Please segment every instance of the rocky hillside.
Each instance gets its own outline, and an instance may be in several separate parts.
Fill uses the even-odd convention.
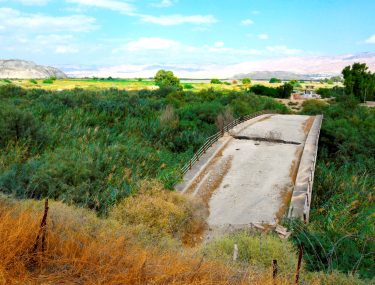
[[[66,74],[60,70],[53,67],[38,65],[33,62],[29,61],[19,60],[0,60],[0,79],[35,79],[52,77],[53,76],[57,78],[67,78]]]

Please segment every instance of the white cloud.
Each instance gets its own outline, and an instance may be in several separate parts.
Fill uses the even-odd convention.
[[[258,37],[259,39],[266,40],[270,37],[269,36],[268,34],[259,34]]]
[[[211,24],[217,22],[217,20],[214,16],[210,15],[193,15],[189,16],[179,15],[165,15],[159,16],[145,15],[139,14],[140,19],[144,22],[145,22],[167,26],[185,24],[189,23],[190,24]]]
[[[173,15],[165,15],[157,16],[139,13],[136,13],[136,8],[132,5],[126,2],[115,0],[65,0],[69,3],[73,3],[86,6],[107,9],[120,12],[128,16],[136,17],[140,18],[141,21],[165,26],[179,25],[182,24],[209,24],[216,23],[217,19],[211,15],[181,15],[177,14]],[[160,5],[169,6],[174,2],[171,0],[164,0],[158,4]]]
[[[175,1],[171,0],[161,0],[161,1],[157,3],[153,3],[152,6],[154,7],[163,8],[173,6]]]
[[[58,46],[56,47],[54,52],[58,54],[62,54],[75,53],[79,52],[79,49],[75,47],[71,46],[67,46],[63,45],[64,46]]]
[[[123,50],[124,49],[128,51],[134,52],[138,52],[144,50],[166,50],[178,48],[182,45],[178,42],[173,40],[160,38],[156,37],[142,37],[138,39],[139,40],[128,42],[124,47],[120,48]],[[120,50],[116,50],[114,51],[118,51]]]
[[[35,32],[48,32],[63,31],[80,32],[87,31],[95,29],[95,25],[96,19],[94,18],[82,15],[76,15],[55,17],[41,14],[32,14],[24,13],[14,9],[10,8],[0,8],[0,25],[8,29],[14,31],[11,29],[27,30]]]
[[[72,76],[82,77],[87,76],[95,76],[106,77],[110,76],[117,77],[129,78],[150,77],[154,76],[158,69],[162,68],[172,70],[178,77],[185,78],[194,78],[198,79],[205,78],[230,78],[237,74],[258,71],[286,71],[304,74],[331,74],[329,75],[339,74],[344,67],[353,63],[356,59],[347,56],[323,57],[316,56],[312,57],[301,56],[287,57],[282,57],[278,58],[248,61],[244,61],[236,64],[193,64],[156,64],[156,61],[152,64],[147,64],[119,65],[95,68],[93,69],[81,69],[69,72],[68,73]],[[374,55],[360,58],[360,62],[366,62],[371,70],[375,70],[375,53]]]
[[[24,5],[31,6],[37,5],[38,6],[46,5],[49,1],[50,0],[15,0],[13,1],[18,2]]]
[[[221,48],[219,47],[224,47],[224,42],[220,41],[214,43],[214,47]]]
[[[375,44],[375,34],[373,35],[367,39],[366,38],[365,43],[371,44]]]
[[[248,26],[254,24],[254,21],[250,19],[245,19],[241,21],[241,24],[245,26]]]
[[[298,49],[291,49],[286,46],[280,45],[276,46],[268,46],[267,45],[266,50],[270,52],[274,55],[295,55],[301,53],[302,51]]]
[[[130,4],[125,2],[114,0],[65,0],[69,3],[73,3],[81,5],[89,6],[98,8],[102,8],[120,12],[120,13],[129,14],[133,13],[136,9]]]

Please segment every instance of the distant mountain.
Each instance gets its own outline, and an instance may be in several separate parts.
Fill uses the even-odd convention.
[[[285,71],[256,71],[244,74],[238,74],[233,77],[236,79],[241,79],[247,77],[257,80],[268,80],[274,77],[283,80],[310,80],[323,78],[330,77],[333,75],[331,74],[302,74]]]
[[[20,60],[16,60],[10,59],[12,60],[0,60],[0,78],[5,79],[39,79],[51,77],[53,76],[57,78],[67,78],[67,75],[59,69],[53,67],[38,65],[33,62],[29,61]]]

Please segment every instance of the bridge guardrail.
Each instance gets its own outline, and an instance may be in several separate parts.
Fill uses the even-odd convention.
[[[323,115],[317,115],[307,137],[301,158],[297,176],[294,187],[288,214],[287,213],[288,218],[300,218],[304,223],[308,223],[312,198],[313,185],[318,149],[318,144],[320,136],[321,126],[323,119]]]
[[[199,159],[210,147],[222,137],[224,136],[225,132],[227,132],[239,124],[264,114],[274,114],[278,113],[277,110],[264,110],[255,113],[238,118],[233,121],[222,128],[220,131],[213,135],[207,138],[206,142],[197,150],[193,156],[181,169],[182,175],[186,174]]]

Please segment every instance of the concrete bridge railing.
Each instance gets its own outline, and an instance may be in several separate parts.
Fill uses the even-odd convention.
[[[310,210],[315,168],[317,158],[318,144],[321,126],[323,118],[324,117],[321,115],[316,116],[313,124],[310,130],[305,143],[303,153],[300,162],[297,175],[292,197],[290,204],[288,216],[290,218],[297,218],[301,219],[306,223],[308,223]]]
[[[202,145],[188,162],[182,167],[181,171],[183,175],[187,173],[188,171],[192,169],[192,167],[209,148],[222,137],[224,136],[225,132],[227,132],[239,124],[264,114],[275,114],[278,112],[275,110],[264,110],[245,116],[241,117],[237,119],[236,119],[227,125],[218,132],[215,134],[207,138],[206,142]]]

